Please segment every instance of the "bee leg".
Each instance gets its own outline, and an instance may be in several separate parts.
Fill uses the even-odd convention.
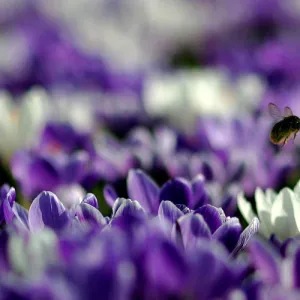
[[[281,146],[282,147],[287,143],[287,139],[289,138],[285,138]]]
[[[294,141],[296,137],[298,132],[295,132],[294,135],[293,141]]]
[[[294,131],[293,140],[293,144],[295,144],[295,139],[297,135],[298,131],[296,131],[295,133]]]

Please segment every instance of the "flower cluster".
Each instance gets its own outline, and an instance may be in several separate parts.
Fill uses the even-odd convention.
[[[299,94],[300,58],[299,26],[300,10],[296,0],[243,0],[202,1],[198,0],[105,1],[101,0],[61,1],[9,0],[0,3],[0,299],[203,299],[300,299],[299,263],[300,255],[300,154],[297,118],[287,119],[287,112],[300,116]],[[270,134],[275,122],[282,122],[275,132],[279,138],[295,138],[282,147],[271,143]],[[271,120],[267,113],[269,103],[277,105],[282,112],[281,119]]]
[[[1,294],[3,298],[18,295],[22,297],[40,297],[46,292],[48,297],[90,299],[101,296],[107,299],[130,299],[135,297],[148,298],[156,297],[161,298],[176,296],[209,299],[226,295],[232,290],[239,287],[246,274],[244,264],[240,265],[233,260],[244,248],[259,226],[258,219],[254,218],[249,227],[243,230],[238,218],[226,217],[222,209],[206,204],[192,211],[184,205],[176,205],[168,200],[162,200],[154,213],[149,213],[149,207],[140,205],[146,203],[141,199],[141,204],[136,200],[121,198],[115,199],[110,217],[104,217],[98,209],[98,203],[94,194],[88,194],[70,208],[66,208],[53,192],[42,192],[32,202],[28,210],[17,203],[15,189],[4,185],[1,189],[1,220],[6,222],[6,228],[1,235],[2,244],[1,261]],[[135,183],[136,195],[145,185],[142,181],[132,178]],[[153,186],[146,186],[149,198],[154,195]],[[141,197],[147,194],[140,193]]]

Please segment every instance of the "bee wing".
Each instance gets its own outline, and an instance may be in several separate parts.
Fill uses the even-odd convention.
[[[284,109],[284,117],[288,117],[293,115],[293,113],[290,107],[286,106]]]
[[[268,106],[268,108],[270,116],[277,120],[283,117],[282,116],[282,115],[278,107],[273,103],[269,103]]]

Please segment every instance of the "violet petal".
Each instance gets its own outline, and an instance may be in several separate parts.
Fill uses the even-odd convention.
[[[158,215],[160,218],[164,218],[171,222],[173,224],[175,223],[178,218],[184,215],[184,213],[171,202],[169,201],[162,201],[159,207],[158,214]]]
[[[121,198],[117,198],[115,202],[112,211],[113,209],[112,215],[112,219],[121,216],[127,216],[125,215],[132,216],[139,215],[142,213],[144,213],[144,209],[142,207],[137,201],[133,201],[129,199]]]
[[[141,170],[137,170],[132,169],[129,172],[127,179],[127,186],[128,194],[131,199],[136,200],[143,206],[146,211],[152,213],[156,214],[158,210],[159,204],[158,200],[159,188],[157,184],[145,173]]]
[[[146,250],[145,261],[144,259],[145,273],[148,280],[155,289],[161,290],[167,293],[175,293],[181,291],[186,282],[185,277],[187,270],[186,262],[183,256],[173,244],[167,240],[161,240],[156,238],[154,241],[150,241],[151,247]]]
[[[39,194],[33,201],[30,207],[28,219],[29,219],[29,224],[30,230],[35,231],[40,230],[47,226],[53,229],[62,229],[66,225],[68,221],[68,217],[65,208],[54,193],[44,191]]]
[[[238,241],[242,231],[242,227],[237,218],[232,218],[228,220],[217,229],[213,235],[213,238],[223,243],[230,253],[233,249],[234,249],[237,244]]]
[[[278,284],[280,281],[280,274],[279,263],[278,265],[280,259],[277,253],[266,244],[258,240],[253,240],[249,246],[249,256],[256,269],[260,272],[260,275],[265,283],[274,284]]]
[[[97,209],[99,208],[98,203],[98,201],[95,195],[91,193],[88,193],[84,198],[82,201],[82,203],[85,203],[90,205],[96,208]]]
[[[205,221],[209,227],[212,233],[213,233],[223,224],[219,209],[211,205],[205,205],[195,210],[194,214],[195,213],[197,213],[202,215]]]
[[[14,212],[13,214],[12,208],[7,198],[5,198],[3,202],[3,210],[5,222],[8,224],[12,223],[14,216]]]
[[[92,225],[92,224],[104,226],[106,225],[106,221],[100,211],[93,206],[86,203],[81,203],[76,209],[76,214],[80,222],[86,222]]]
[[[187,247],[193,247],[197,242],[198,238],[211,238],[211,234],[210,230],[203,217],[199,214],[188,214],[190,215],[185,215],[179,218],[178,222],[184,246]]]
[[[192,193],[191,186],[188,181],[182,178],[174,178],[176,179],[171,179],[164,184],[161,189],[159,196],[160,201],[167,200],[171,201],[175,204],[183,204],[188,206],[193,196]]]
[[[291,274],[293,286],[295,288],[299,288],[300,286],[300,248],[298,247],[293,255],[292,262],[292,270]]]
[[[192,184],[192,190],[193,196],[191,199],[191,203],[189,203],[189,207],[193,209],[195,209],[202,206],[208,203],[209,203],[209,197],[204,187],[204,177],[200,175],[199,175],[195,178],[194,178],[191,184]]]
[[[25,228],[29,229],[28,215],[28,211],[22,206],[15,202],[13,205],[12,210],[14,214],[14,215],[18,222],[22,224]]]
[[[115,200],[118,198],[117,194],[115,190],[112,186],[107,184],[107,186],[106,184],[103,191],[104,197],[105,199],[107,204],[111,207],[115,206],[114,205]]]

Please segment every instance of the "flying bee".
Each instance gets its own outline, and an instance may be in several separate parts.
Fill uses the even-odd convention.
[[[273,103],[269,103],[268,107],[270,115],[278,121],[273,127],[270,133],[270,139],[272,143],[277,144],[282,144],[283,147],[291,137],[295,140],[297,134],[300,129],[300,118],[294,115],[290,107],[286,106],[282,115],[278,107]]]

